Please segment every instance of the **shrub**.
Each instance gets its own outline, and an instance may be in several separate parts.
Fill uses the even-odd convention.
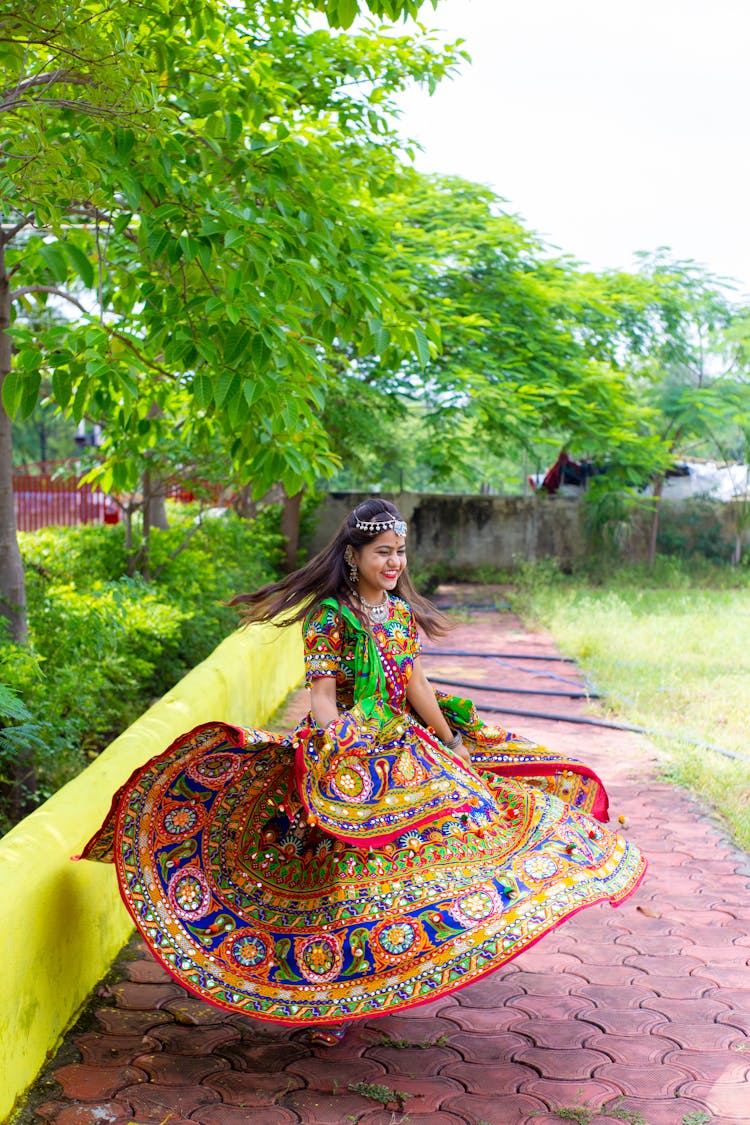
[[[243,521],[232,512],[195,524],[195,509],[186,506],[172,511],[173,527],[152,533],[152,584],[126,575],[125,535],[121,526],[50,528],[20,536],[27,573],[30,643],[24,647],[0,639],[0,676],[6,689],[0,696],[0,832],[70,779],[192,667],[205,658],[236,624],[236,613],[224,604],[236,592],[252,589],[277,577],[282,551],[278,507],[265,508],[254,521]],[[23,775],[33,781],[19,781],[21,762],[31,763]]]

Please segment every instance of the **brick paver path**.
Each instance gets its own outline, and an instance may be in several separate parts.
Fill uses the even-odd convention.
[[[683,792],[655,779],[655,755],[646,741],[626,733],[535,719],[508,719],[504,724],[592,763],[608,785],[614,814],[650,857],[650,871],[640,891],[618,910],[603,904],[577,915],[521,956],[481,982],[406,1015],[388,1016],[353,1026],[341,1046],[312,1050],[292,1031],[225,1014],[185,994],[134,939],[120,981],[103,990],[90,1030],[74,1030],[48,1071],[46,1092],[35,1092],[22,1119],[66,1125],[240,1125],[407,1125],[548,1125],[566,1118],[593,1125],[750,1125],[750,908],[748,856],[736,850],[696,802]],[[550,637],[527,632],[511,614],[478,612],[440,645],[451,649],[556,654]],[[435,676],[493,684],[565,688],[559,680],[540,678],[542,671],[576,678],[574,667],[553,661],[530,664],[536,675],[515,671],[514,662],[427,655],[426,662]],[[585,703],[561,698],[495,695],[475,691],[477,702],[570,714],[584,713]],[[290,724],[305,700],[300,692],[284,718]],[[395,1092],[388,1106],[375,1100],[380,1086]]]

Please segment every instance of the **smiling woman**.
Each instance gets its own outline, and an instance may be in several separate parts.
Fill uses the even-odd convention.
[[[346,558],[357,586],[355,596],[373,620],[385,620],[389,598],[387,593],[394,588],[399,577],[406,566],[405,523],[398,521],[399,532],[394,529],[381,532],[373,541],[356,550],[350,547]],[[372,603],[366,602],[366,596],[375,599]],[[398,533],[403,529],[403,534]]]
[[[419,629],[433,637],[445,632],[449,624],[411,585],[406,564],[407,527],[393,503],[373,497],[351,511],[328,546],[304,567],[278,582],[234,599],[248,622],[302,623],[310,711],[287,736],[211,722],[194,729],[134,773],[119,793],[107,821],[86,847],[84,859],[114,860],[124,901],[152,951],[181,985],[213,1004],[266,1020],[299,1025],[318,1044],[338,1041],[348,1021],[403,1010],[437,998],[492,971],[583,907],[608,899],[615,906],[636,889],[646,865],[636,847],[604,829],[608,798],[592,770],[481,720],[470,701],[435,692],[421,667]]]

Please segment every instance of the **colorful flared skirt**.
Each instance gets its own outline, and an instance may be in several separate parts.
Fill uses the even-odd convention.
[[[107,820],[81,857],[114,861],[125,906],[155,956],[183,987],[212,1004],[264,1020],[303,1025],[369,1017],[405,1010],[471,983],[510,960],[578,910],[607,899],[615,906],[636,889],[646,864],[636,846],[604,827],[607,795],[592,771],[498,728],[481,725],[472,709],[471,721],[463,720],[464,739],[471,748],[474,770],[466,770],[411,715],[400,716],[399,727],[327,747],[308,719],[287,736],[211,722],[194,729],[136,771],[117,794]]]

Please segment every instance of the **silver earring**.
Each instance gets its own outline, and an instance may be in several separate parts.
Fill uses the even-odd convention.
[[[349,545],[345,548],[344,557],[349,569],[349,576],[350,582],[354,587],[357,583],[358,579],[358,570],[351,546]]]

